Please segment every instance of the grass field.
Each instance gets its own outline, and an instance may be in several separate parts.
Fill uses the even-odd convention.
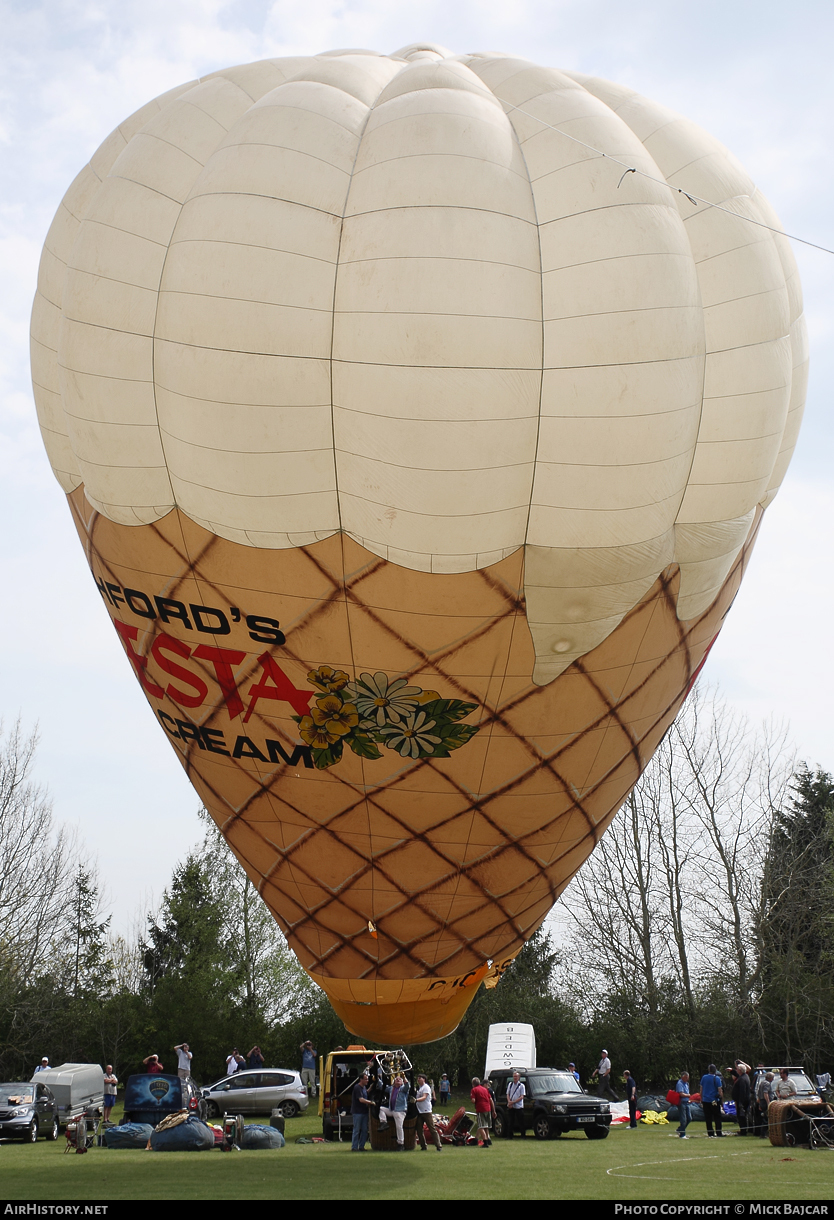
[[[0,1201],[236,1200],[241,1199],[333,1200],[346,1199],[404,1200],[527,1199],[650,1201],[676,1200],[716,1202],[746,1200],[787,1202],[829,1200],[834,1196],[834,1153],[775,1148],[756,1138],[707,1140],[702,1123],[689,1127],[694,1136],[685,1142],[673,1137],[670,1127],[613,1128],[606,1141],[588,1141],[581,1133],[543,1142],[531,1138],[494,1142],[492,1149],[446,1147],[440,1155],[433,1149],[403,1154],[351,1154],[349,1143],[295,1145],[298,1135],[320,1135],[320,1121],[311,1106],[309,1114],[287,1122],[287,1146],[280,1151],[181,1153],[160,1154],[92,1148],[86,1155],[64,1154],[65,1139],[31,1145],[0,1143]]]

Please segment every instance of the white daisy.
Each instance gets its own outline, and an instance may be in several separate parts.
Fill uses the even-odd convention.
[[[407,685],[407,680],[402,678],[390,683],[385,673],[378,672],[374,675],[362,673],[359,681],[349,684],[346,689],[363,722],[363,727],[376,727],[381,728],[387,724],[399,724],[415,712],[418,697],[422,694],[421,688]]]

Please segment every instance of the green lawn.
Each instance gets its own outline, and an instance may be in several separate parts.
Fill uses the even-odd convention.
[[[756,1138],[706,1140],[703,1124],[692,1124],[693,1138],[683,1142],[672,1136],[670,1127],[613,1128],[606,1141],[589,1141],[581,1133],[542,1143],[529,1136],[509,1142],[496,1141],[491,1149],[445,1147],[440,1155],[433,1149],[404,1154],[351,1154],[349,1143],[295,1145],[296,1136],[320,1134],[320,1121],[312,1107],[307,1115],[286,1122],[287,1146],[281,1151],[172,1153],[94,1149],[84,1156],[64,1153],[64,1136],[55,1144],[40,1141],[36,1146],[5,1142],[0,1145],[0,1199],[34,1201],[309,1199],[569,1199],[734,1201],[738,1200],[809,1201],[830,1199],[834,1193],[834,1154],[803,1149],[777,1149]]]

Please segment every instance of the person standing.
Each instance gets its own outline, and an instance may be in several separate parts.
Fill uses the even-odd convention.
[[[767,1137],[769,1128],[768,1108],[775,1095],[773,1084],[774,1076],[772,1072],[762,1073],[759,1076],[756,1087],[756,1100],[759,1118],[757,1126],[757,1134],[762,1138]]]
[[[722,1124],[723,1082],[715,1064],[710,1064],[707,1073],[702,1076],[700,1084],[701,1095],[708,1138],[723,1137]]]
[[[226,1061],[226,1069],[227,1075],[234,1075],[245,1067],[245,1060],[238,1050],[235,1046]]]
[[[797,1090],[795,1082],[791,1079],[787,1068],[780,1068],[780,1080],[775,1083],[774,1090],[775,1098],[784,1100],[797,1095]]]
[[[679,1096],[678,1108],[679,1112],[679,1125],[676,1131],[680,1139],[687,1139],[686,1130],[691,1120],[691,1111],[689,1077],[689,1073],[683,1071],[675,1086]]]
[[[506,1095],[507,1113],[507,1127],[506,1138],[512,1138],[516,1127],[524,1137],[524,1124],[523,1117],[524,1099],[526,1095],[526,1086],[521,1082],[519,1072],[515,1071],[507,1087]]]
[[[143,1062],[146,1068],[146,1072],[149,1074],[160,1074],[164,1072],[164,1067],[159,1060],[157,1054],[152,1054],[144,1059]]]
[[[260,1047],[256,1044],[250,1051],[247,1056],[248,1068],[252,1070],[257,1070],[263,1067],[264,1063],[264,1059]]]
[[[738,1136],[746,1136],[750,1117],[751,1091],[750,1078],[744,1064],[738,1061],[734,1072],[735,1078],[732,1088],[731,1096],[736,1108],[736,1115],[738,1127]]]
[[[630,1069],[625,1069],[625,1079],[626,1099],[628,1103],[629,1111],[629,1123],[630,1129],[637,1129],[637,1083],[631,1073]]]
[[[103,1109],[103,1116],[105,1121],[109,1121],[111,1112],[116,1100],[117,1088],[118,1082],[117,1078],[113,1073],[112,1065],[106,1065],[106,1071],[104,1076]]]
[[[49,1069],[49,1062],[48,1057],[44,1056],[41,1061],[39,1065],[35,1069],[33,1075],[38,1073]]]
[[[479,1147],[491,1147],[490,1133],[494,1108],[493,1100],[488,1089],[481,1084],[480,1078],[474,1077],[472,1081],[472,1087],[470,1095],[475,1107],[477,1122],[477,1135]]]
[[[603,1048],[601,1059],[596,1072],[599,1081],[598,1092],[598,1096],[601,1098],[606,1095],[610,1096],[615,1102],[619,1101],[619,1096],[615,1093],[611,1084],[611,1062],[608,1056],[608,1051]]]
[[[380,1132],[387,1130],[390,1121],[394,1122],[397,1140],[397,1150],[404,1151],[404,1135],[403,1128],[408,1102],[408,1089],[402,1076],[397,1074],[386,1092],[386,1104],[380,1106],[379,1115],[381,1121],[378,1128]]]
[[[351,1105],[352,1127],[352,1140],[351,1151],[364,1151],[368,1136],[369,1107],[373,1104],[367,1096],[368,1073],[364,1071],[353,1087]]]
[[[191,1062],[193,1057],[189,1048],[189,1044],[185,1042],[174,1047],[177,1054],[178,1064],[178,1075],[181,1080],[185,1080],[189,1078],[191,1074]]]
[[[302,1058],[301,1079],[310,1096],[316,1097],[316,1052],[312,1042],[308,1040],[300,1045]]]
[[[576,1069],[575,1063],[569,1062],[568,1066],[568,1070],[574,1077],[577,1083],[580,1083],[580,1075]]]
[[[439,1100],[441,1106],[445,1106],[449,1103],[451,1095],[451,1086],[446,1072],[443,1072],[439,1084]]]
[[[425,1075],[421,1074],[417,1076],[418,1086],[416,1097],[417,1119],[417,1132],[421,1150],[427,1150],[424,1130],[424,1126],[428,1126],[438,1151],[442,1151],[442,1146],[440,1136],[436,1128],[432,1111],[432,1092]]]

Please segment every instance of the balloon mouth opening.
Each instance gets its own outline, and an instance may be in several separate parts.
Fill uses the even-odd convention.
[[[317,977],[334,1010],[347,1029],[369,1046],[387,1046],[433,1042],[452,1034],[458,1026],[478,991],[478,986],[460,988],[452,995],[443,999],[426,996],[417,1000],[402,1000],[391,1003],[376,1003],[345,1000],[330,993],[325,981]]]

